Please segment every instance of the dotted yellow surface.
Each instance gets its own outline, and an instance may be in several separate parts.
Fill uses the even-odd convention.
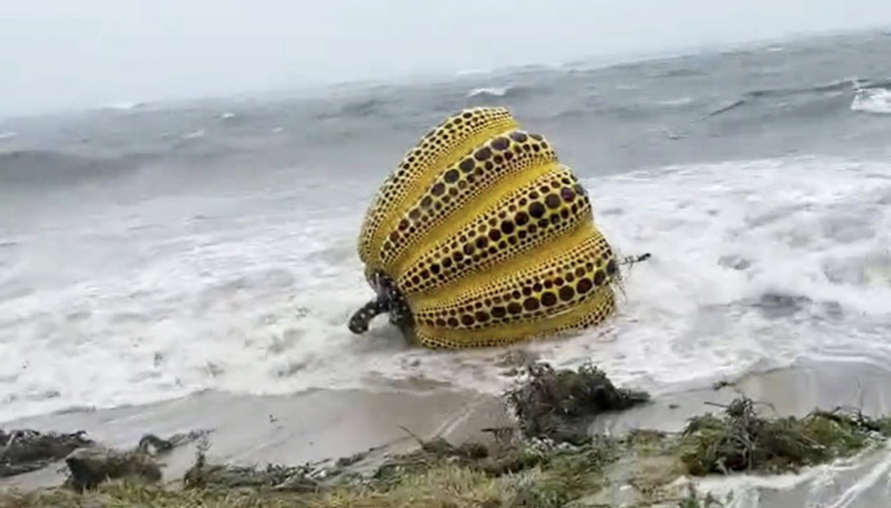
[[[507,344],[598,325],[616,310],[613,285],[618,274],[618,261],[612,248],[594,224],[588,195],[567,166],[561,164],[550,142],[541,135],[523,130],[505,108],[472,108],[451,116],[424,136],[384,182],[366,214],[360,233],[358,250],[368,276],[380,271],[394,281],[413,315],[415,340],[425,346],[439,348],[464,348]]]

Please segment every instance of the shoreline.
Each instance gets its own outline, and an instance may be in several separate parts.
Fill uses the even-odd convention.
[[[206,455],[214,461],[247,465],[271,463],[299,464],[336,459],[375,449],[388,453],[402,453],[417,443],[402,427],[420,436],[441,435],[447,439],[464,440],[481,435],[475,429],[507,424],[506,406],[495,397],[470,391],[441,389],[429,392],[412,392],[400,391],[378,392],[317,390],[291,395],[252,396],[206,391],[173,400],[137,406],[85,411],[69,411],[5,422],[2,427],[10,430],[27,428],[43,432],[85,431],[89,437],[103,445],[114,448],[132,448],[146,432],[161,436],[207,430],[211,448]],[[58,485],[63,477],[49,467],[36,472],[0,479],[0,492],[7,488],[31,489]],[[165,461],[164,480],[180,477],[193,463],[196,448],[194,444],[175,449]]]
[[[251,396],[204,392],[168,402],[98,411],[72,411],[4,423],[7,430],[28,428],[40,431],[74,432],[80,429],[104,446],[132,448],[144,433],[164,435],[209,430],[208,462],[262,467],[266,464],[298,465],[347,457],[374,450],[370,457],[411,453],[420,444],[408,431],[424,440],[441,437],[456,445],[469,441],[483,442],[493,439],[481,429],[511,425],[513,420],[503,399],[466,390],[444,388],[421,393],[409,392],[317,391],[287,396]],[[664,394],[640,406],[599,415],[588,428],[591,435],[622,436],[638,428],[673,433],[681,431],[691,417],[723,411],[720,407],[742,394],[763,405],[764,417],[805,416],[816,408],[859,407],[868,416],[891,414],[891,369],[850,362],[810,362],[787,368],[745,375],[732,384]],[[822,488],[812,474],[772,478],[746,475],[707,477],[698,482],[716,490],[743,489],[744,496],[759,500],[750,507],[806,507],[817,496],[826,501],[852,495],[866,500],[891,487],[891,446],[864,456],[836,476],[833,489]],[[0,480],[0,492],[27,491],[58,486],[65,478],[55,465],[33,472]],[[187,445],[173,450],[164,460],[162,484],[179,479],[193,465],[198,445]],[[834,474],[832,465],[818,467],[826,474]],[[857,503],[845,506],[873,506]]]

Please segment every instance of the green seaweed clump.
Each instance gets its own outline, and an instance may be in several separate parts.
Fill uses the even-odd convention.
[[[546,363],[536,363],[526,367],[527,381],[507,393],[507,400],[513,407],[520,422],[521,429],[527,438],[546,438],[556,442],[566,442],[578,445],[591,440],[586,430],[593,418],[604,412],[629,409],[634,406],[649,401],[649,395],[644,392],[618,388],[614,385],[604,372],[587,363],[576,371],[565,369],[556,370]]]
[[[803,467],[827,462],[835,458],[849,456],[863,449],[878,435],[886,437],[891,436],[891,420],[871,419],[859,413],[815,411],[803,418],[790,417],[766,419],[759,415],[752,400],[746,397],[738,397],[726,407],[722,416],[708,414],[691,419],[681,435],[681,458],[690,474],[700,476],[714,473],[749,472],[755,471],[777,473],[795,471]]]

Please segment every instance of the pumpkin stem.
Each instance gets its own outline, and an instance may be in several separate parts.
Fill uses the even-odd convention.
[[[385,298],[377,297],[364,305],[352,316],[349,322],[349,330],[355,334],[361,334],[367,331],[371,322],[376,316],[389,311],[390,305]]]
[[[651,253],[646,253],[636,256],[628,256],[623,259],[621,263],[623,265],[633,265],[645,261],[651,257]]]

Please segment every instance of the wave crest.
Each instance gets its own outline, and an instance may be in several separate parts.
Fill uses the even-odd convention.
[[[851,110],[861,112],[877,114],[891,114],[891,90],[882,88],[866,88],[857,90],[851,105]]]

